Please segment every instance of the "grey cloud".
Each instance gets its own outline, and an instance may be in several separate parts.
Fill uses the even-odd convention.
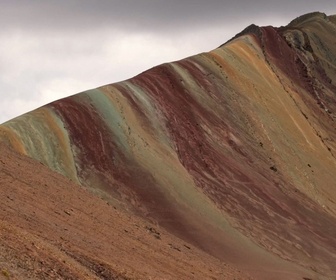
[[[84,31],[96,28],[114,28],[128,30],[144,30],[157,32],[178,31],[215,24],[240,21],[246,18],[258,19],[266,14],[292,18],[306,12],[318,10],[328,13],[336,13],[336,2],[325,0],[316,1],[311,0],[283,1],[273,0],[265,1],[261,0],[257,1],[236,0],[232,1],[208,0],[192,0],[143,0],[139,1],[121,0],[110,1],[106,0],[95,1],[83,0],[53,1],[23,1],[9,1],[2,6],[1,27],[23,27],[44,30],[63,30],[71,30]]]
[[[322,0],[297,0],[293,1],[265,0],[252,1],[242,0],[225,1],[219,0],[102,0],[95,1],[83,0],[0,0],[0,98],[0,123],[10,118],[68,94],[73,94],[79,91],[128,78],[160,63],[178,59],[212,49],[222,44],[251,23],[262,25],[285,25],[295,17],[305,13],[318,10],[330,14],[336,14],[336,1]]]

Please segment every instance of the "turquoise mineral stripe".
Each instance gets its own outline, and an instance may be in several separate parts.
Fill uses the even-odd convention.
[[[148,121],[151,123],[153,131],[155,131],[156,138],[157,136],[160,142],[165,144],[168,146],[172,146],[171,140],[168,136],[168,132],[164,126],[164,117],[161,112],[161,111],[156,108],[154,102],[144,90],[140,87],[131,83],[130,81],[126,81],[119,83],[124,87],[128,89],[128,90],[136,100],[139,107],[143,108],[142,112],[146,114]]]
[[[125,124],[125,119],[121,112],[117,109],[116,105],[112,103],[112,99],[108,98],[105,93],[97,89],[92,90],[84,92],[89,97],[92,104],[95,108],[104,121],[106,125],[110,128],[112,134],[116,137],[114,140],[118,146],[122,148],[129,153],[130,149],[127,139],[127,124]],[[114,91],[113,94],[120,95],[119,91]]]

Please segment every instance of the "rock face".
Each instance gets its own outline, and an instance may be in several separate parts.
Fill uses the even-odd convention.
[[[0,139],[16,151],[37,160],[100,196],[113,205],[118,206],[161,226],[171,233],[212,255],[241,269],[260,279],[328,279],[336,275],[336,142],[336,43],[336,17],[318,13],[312,13],[296,19],[287,26],[279,28],[250,26],[227,43],[212,51],[153,68],[129,80],[87,91],[52,103],[0,125]]]

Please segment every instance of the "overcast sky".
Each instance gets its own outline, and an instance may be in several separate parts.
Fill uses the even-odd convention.
[[[218,47],[250,24],[279,26],[285,25],[297,16],[314,11],[321,11],[329,15],[336,14],[336,0],[330,0],[234,0],[230,1],[206,0],[99,0],[92,1],[83,0],[0,0],[0,123],[57,99],[106,84],[127,79],[149,68],[162,63],[176,60]]]

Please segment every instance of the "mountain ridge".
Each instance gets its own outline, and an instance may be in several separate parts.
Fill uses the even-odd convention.
[[[336,88],[336,48],[333,43],[334,28],[333,17],[320,13],[312,13],[293,20],[288,26],[279,28],[251,26],[215,50],[178,61],[157,66],[128,80],[81,93],[52,103],[10,121],[0,126],[0,139],[17,151],[27,155],[89,189],[112,204],[130,211],[162,227],[219,259],[233,264],[261,279],[268,279],[270,271],[279,271],[273,279],[296,279],[300,277],[330,277],[336,273],[333,263],[336,255],[335,225],[336,217],[336,191],[333,175],[336,169],[335,152],[336,127],[334,122],[336,109],[334,93]]]

